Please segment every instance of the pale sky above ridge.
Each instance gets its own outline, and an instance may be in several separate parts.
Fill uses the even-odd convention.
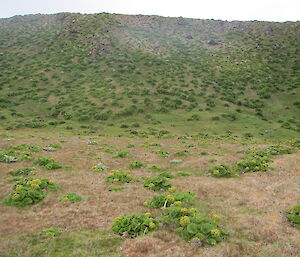
[[[5,18],[17,15],[34,14],[39,13],[46,14],[63,12],[97,13],[104,12],[126,14],[134,14],[155,15],[175,17],[183,16],[181,17],[204,19],[237,20],[284,21],[300,21],[300,0],[216,0],[152,0],[148,1],[140,0],[0,0],[0,17]]]

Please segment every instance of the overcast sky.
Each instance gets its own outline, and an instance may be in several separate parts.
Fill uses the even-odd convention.
[[[0,17],[10,17],[16,15],[43,13],[73,12],[88,13],[95,13],[104,12],[126,14],[138,14],[157,15],[175,17],[181,16],[191,18],[210,19],[233,20],[252,20],[275,21],[295,21],[300,20],[300,0],[0,0]]]

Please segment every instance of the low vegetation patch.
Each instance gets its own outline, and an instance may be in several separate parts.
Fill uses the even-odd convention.
[[[172,184],[169,180],[169,179],[163,176],[158,175],[158,176],[151,178],[153,177],[150,177],[146,178],[144,185],[144,187],[148,188],[155,191],[160,191],[167,190],[167,189],[172,187]]]
[[[195,194],[190,192],[181,192],[177,193],[161,194],[155,196],[149,201],[144,202],[144,205],[151,208],[164,208],[172,206],[189,206],[193,204],[195,199]]]
[[[152,218],[150,213],[145,213],[147,214],[135,214],[119,217],[114,220],[112,226],[112,231],[116,234],[125,236],[130,237],[135,237],[145,235],[149,233],[158,229],[158,222],[156,219]]]
[[[33,163],[41,166],[43,166],[48,170],[50,170],[62,168],[62,165],[57,162],[52,158],[45,157],[41,157],[39,158]]]
[[[120,170],[115,170],[117,171],[112,171],[106,179],[108,182],[117,183],[127,183],[131,182],[133,178],[129,172],[125,172]]]
[[[244,157],[242,161],[237,162],[237,167],[238,171],[246,173],[249,172],[253,172],[266,171],[271,168],[269,166],[272,161],[273,160],[266,156],[262,157],[260,156],[256,156],[254,157]]]
[[[21,168],[14,170],[9,171],[9,174],[13,176],[23,176],[34,175],[36,174],[36,170],[35,168],[25,167],[23,168]]]
[[[286,215],[289,221],[293,223],[299,230],[300,228],[300,204],[293,207],[293,208],[288,211],[287,211]]]
[[[212,176],[217,177],[224,177],[226,178],[237,177],[237,175],[234,170],[230,168],[226,165],[219,165],[212,168],[208,171]]]
[[[5,200],[5,202],[7,205],[23,207],[24,206],[35,204],[43,200],[46,196],[46,189],[55,189],[58,187],[52,180],[41,178],[43,179],[27,178],[29,179],[24,179],[17,182],[13,187],[9,195]]]
[[[132,162],[128,165],[129,170],[130,169],[138,169],[143,167],[146,165],[143,163],[138,161],[134,161]]]
[[[82,196],[79,195],[73,192],[71,192],[66,194],[60,198],[60,201],[74,203],[81,201],[83,199]]]

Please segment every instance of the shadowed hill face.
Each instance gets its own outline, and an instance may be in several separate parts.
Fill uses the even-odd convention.
[[[178,18],[165,18],[156,16],[100,14],[89,15],[62,13],[53,15],[39,15],[19,16],[0,20],[0,88],[1,124],[8,129],[20,127],[22,123],[30,127],[47,125],[49,120],[60,120],[69,123],[85,122],[94,124],[139,122],[157,124],[162,127],[177,127],[183,130],[192,127],[219,133],[228,130],[241,133],[250,132],[258,135],[266,133],[275,133],[297,136],[300,128],[299,115],[300,57],[300,22],[277,23],[263,22],[232,22]]]

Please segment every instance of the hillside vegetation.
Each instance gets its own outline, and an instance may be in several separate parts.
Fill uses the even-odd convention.
[[[246,136],[265,136],[269,138],[291,138],[299,135],[300,94],[300,22],[279,23],[254,21],[249,22],[210,20],[200,20],[181,18],[166,18],[155,16],[130,16],[104,13],[89,15],[67,13],[51,15],[38,15],[18,16],[0,20],[0,88],[1,124],[7,130],[28,127],[32,128],[58,126],[65,129],[72,129],[82,126],[92,131],[120,131],[119,127],[131,133],[149,133],[149,128],[165,129],[180,133],[207,132],[217,134],[234,134]]]

